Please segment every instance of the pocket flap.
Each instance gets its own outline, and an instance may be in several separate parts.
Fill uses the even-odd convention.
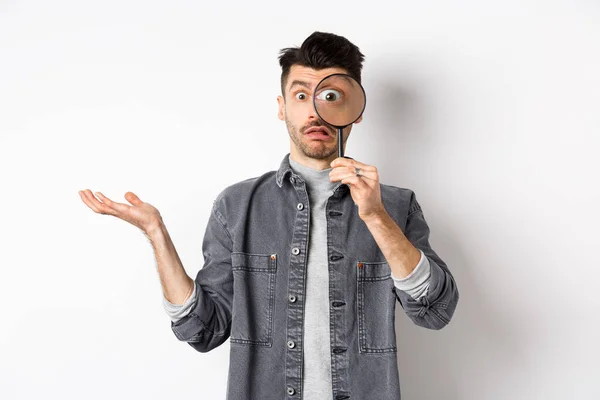
[[[232,269],[237,270],[259,271],[268,272],[276,272],[276,254],[259,254],[239,252],[232,252],[231,255],[232,265]]]
[[[379,280],[387,278],[391,278],[391,270],[389,266],[388,262],[384,261],[378,262],[370,262],[361,261],[357,262],[358,272],[358,280]]]

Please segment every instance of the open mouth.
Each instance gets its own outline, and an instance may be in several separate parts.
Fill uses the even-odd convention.
[[[332,136],[329,131],[325,128],[321,126],[315,126],[310,128],[305,131],[305,135],[311,137],[309,138],[318,139],[328,139],[332,137]]]

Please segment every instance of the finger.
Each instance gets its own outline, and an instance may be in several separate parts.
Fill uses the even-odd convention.
[[[372,189],[378,182],[378,176],[370,172],[365,173],[361,169],[360,174],[360,178],[363,178],[363,181],[367,183]],[[356,175],[353,170],[349,173],[346,169],[342,171],[334,171],[330,174],[330,178],[336,181],[346,178],[351,177]]]
[[[356,176],[356,174],[352,174],[350,175],[356,177],[359,181],[365,183],[366,187],[368,187],[370,190],[374,190],[376,185],[380,185],[379,184],[378,178],[373,179],[367,176],[361,174],[360,176]]]
[[[99,213],[99,209],[94,205],[91,202],[88,198],[85,192],[86,191],[79,191],[79,194],[82,200],[88,207],[94,211],[94,212]]]
[[[126,192],[124,196],[126,200],[130,202],[132,204],[137,206],[142,204],[143,203],[139,198],[139,197],[132,192]]]
[[[131,206],[121,203],[115,202],[106,197],[100,192],[96,192],[96,194],[102,201],[102,203],[109,207],[111,209],[122,215],[123,215],[128,212],[128,211]]]
[[[365,178],[373,180],[378,179],[378,175],[376,171],[374,171],[364,170],[363,168],[359,168],[359,173],[360,177],[365,177]],[[356,170],[352,167],[347,169],[345,173],[349,175],[355,175],[356,177]]]
[[[355,176],[357,175],[352,175],[342,179],[342,183],[348,184],[355,188],[359,190],[369,190],[372,188],[360,177]]]
[[[108,207],[104,204],[98,201],[94,196],[88,188],[80,193],[84,202],[95,212],[101,214],[107,214],[112,215],[113,211]]]
[[[350,159],[342,157],[339,157],[332,161],[331,165],[333,168],[338,167],[342,167],[342,166],[354,169],[354,167],[360,168],[365,171],[377,171],[376,167],[371,165],[366,164],[353,159]]]

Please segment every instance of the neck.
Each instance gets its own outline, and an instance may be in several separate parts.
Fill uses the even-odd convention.
[[[329,193],[338,185],[338,182],[331,182],[329,174],[332,168],[331,167],[320,169],[311,168],[296,161],[290,156],[289,162],[292,169],[303,178],[311,194],[324,192]]]

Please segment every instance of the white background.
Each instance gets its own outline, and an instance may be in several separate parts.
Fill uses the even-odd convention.
[[[188,273],[192,278],[203,264],[201,242],[214,196],[229,184],[276,169],[289,148],[287,129],[277,118],[280,70],[277,57],[280,48],[300,45],[315,29],[340,34],[357,44],[366,56],[362,79],[368,98],[363,122],[354,127],[345,153],[380,169],[381,182],[414,189],[431,229],[431,244],[455,275],[462,298],[450,325],[439,332],[418,328],[397,308],[398,355],[403,399],[600,399],[598,325],[600,194],[598,187],[600,115],[600,4],[596,1],[443,1],[295,2],[101,1],[1,1],[0,9],[0,399],[224,399],[230,342],[205,355],[176,340],[161,304],[161,292],[152,248],[139,229],[113,217],[95,214],[79,199],[78,190],[89,188],[122,203],[127,190],[159,208]]]

